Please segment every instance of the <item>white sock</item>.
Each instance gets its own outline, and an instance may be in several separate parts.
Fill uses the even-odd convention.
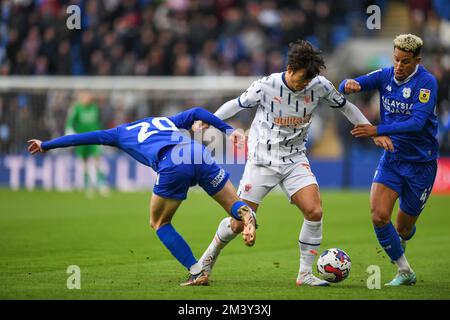
[[[398,267],[398,271],[401,272],[405,272],[409,273],[413,271],[412,270],[407,260],[405,255],[404,254],[396,261],[394,262],[396,263]]]
[[[202,262],[206,257],[211,256],[215,259],[219,254],[222,249],[232,240],[239,234],[233,232],[231,228],[231,223],[232,217],[227,217],[222,220],[219,225],[215,235],[212,241],[198,262]]]
[[[201,263],[198,262],[196,263],[190,267],[189,272],[193,275],[195,275],[200,273],[202,269]]]
[[[312,266],[313,264],[322,240],[322,221],[309,221],[305,219],[302,226],[299,237],[300,259],[299,278],[301,273],[312,273]]]

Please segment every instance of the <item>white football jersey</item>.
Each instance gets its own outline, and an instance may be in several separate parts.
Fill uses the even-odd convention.
[[[345,97],[335,89],[332,83],[323,76],[317,76],[302,90],[293,92],[287,85],[284,72],[272,74],[256,81],[242,94],[237,98],[241,108],[257,108],[256,114],[251,126],[248,141],[248,159],[254,163],[269,165],[276,165],[286,163],[293,163],[304,154],[308,131],[310,125],[313,118],[314,110],[320,105],[325,105],[334,108],[339,108],[345,105],[346,101]]]

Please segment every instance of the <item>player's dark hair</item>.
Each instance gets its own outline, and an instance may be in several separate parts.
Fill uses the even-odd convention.
[[[289,44],[288,61],[287,63],[293,71],[296,71],[302,69],[306,70],[305,77],[307,79],[311,79],[318,75],[322,69],[326,68],[324,60],[322,56],[322,52],[314,48],[310,42],[303,40],[298,40]]]

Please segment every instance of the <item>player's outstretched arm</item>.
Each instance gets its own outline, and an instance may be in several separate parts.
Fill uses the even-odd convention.
[[[341,93],[348,94],[355,93],[363,91],[367,91],[375,89],[379,89],[382,81],[383,75],[385,71],[384,69],[378,69],[368,74],[360,76],[354,79],[346,79],[341,82],[338,89]]]
[[[390,124],[382,124],[376,127],[368,125],[358,125],[350,132],[356,137],[368,137],[392,135],[410,133],[419,132],[423,129],[430,114],[433,113],[436,105],[437,95],[437,82],[433,79],[428,79],[428,80],[418,84],[418,89],[414,96],[414,101],[410,111],[410,117],[403,121],[396,121]]]
[[[236,130],[232,127],[227,124],[215,115],[204,109],[200,108],[196,108],[195,113],[195,117],[205,123],[212,125],[226,134],[230,135],[230,138],[233,143],[237,144],[238,148],[242,147],[245,142],[245,136],[243,132],[239,130]]]
[[[82,145],[104,145],[117,146],[117,128],[113,128],[115,129],[101,130],[78,134],[68,135],[56,138],[52,140],[42,142],[35,139],[29,140],[30,145],[29,148],[32,147],[35,151],[35,146],[39,146],[40,150],[34,152],[43,152],[51,149],[68,147]]]
[[[196,107],[180,113],[174,116],[170,117],[177,127],[180,128],[187,129],[191,127],[195,121],[201,121],[202,124],[206,124],[211,125],[228,135],[230,135],[230,139],[239,147],[245,144],[245,135],[240,131],[235,129],[227,124],[216,116],[210,112],[200,107]]]
[[[228,101],[221,106],[214,114],[217,117],[222,120],[228,119],[232,117],[242,110],[252,108],[259,105],[261,98],[261,80],[256,80],[251,84],[249,88],[238,97],[234,99]],[[208,127],[208,123],[198,121],[192,128],[194,132]]]
[[[234,129],[210,112],[204,109],[199,107],[195,107],[182,112],[170,117],[177,127],[183,129],[190,129],[194,122],[199,120],[215,127],[221,131],[226,134],[230,134]]]
[[[215,116],[222,120],[225,120],[230,118],[237,114],[239,111],[243,110],[243,109],[239,104],[238,98],[225,102],[214,114]],[[209,127],[209,123],[206,123],[200,120],[195,122],[192,128],[194,132],[197,131],[206,129]]]

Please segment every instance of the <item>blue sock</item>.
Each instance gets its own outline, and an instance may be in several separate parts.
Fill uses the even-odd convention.
[[[241,219],[238,213],[238,209],[242,207],[243,206],[248,206],[245,202],[241,201],[236,201],[232,206],[231,211],[231,215],[237,220],[241,221]]]
[[[415,235],[416,231],[416,226],[414,225],[412,230],[411,232],[406,238],[402,237],[403,240],[407,241],[409,240]]]
[[[400,238],[395,228],[392,223],[390,223],[382,227],[378,227],[374,226],[375,232],[378,240],[381,245],[392,261],[397,261],[404,253],[400,242]]]
[[[156,232],[158,236],[161,241],[178,261],[189,270],[191,266],[197,263],[192,251],[187,243],[183,238],[174,228],[171,224],[166,224],[159,228]]]

